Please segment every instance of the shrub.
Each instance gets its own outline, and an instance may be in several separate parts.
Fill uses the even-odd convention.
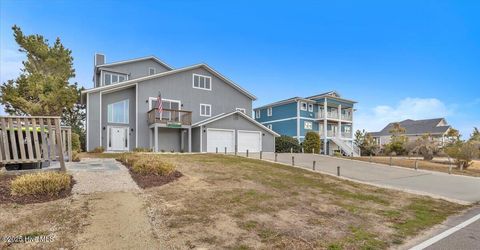
[[[136,148],[132,151],[137,152],[150,152],[154,151],[150,148],[143,147],[140,147]]]
[[[73,151],[72,154],[72,161],[74,162],[78,162],[80,161],[79,152],[80,151]]]
[[[297,153],[301,151],[301,148],[299,143],[298,140],[292,137],[283,135],[282,136],[275,138],[275,151],[279,153],[283,153],[290,152],[291,148],[293,149],[293,152]]]
[[[67,174],[63,173],[55,172],[42,172],[44,173],[27,174],[16,177],[11,183],[11,189],[12,195],[47,195],[51,196],[58,195],[61,191],[66,189],[70,187],[71,181],[71,176]]]
[[[458,141],[450,145],[445,148],[445,152],[449,157],[453,158],[457,167],[461,169],[461,170],[466,169],[470,166],[472,165],[472,160],[477,157],[478,157],[478,149],[476,145],[474,144],[475,143]]]
[[[106,149],[102,146],[100,146],[95,148],[91,151],[89,152],[93,153],[103,153],[105,150]]]
[[[81,151],[81,149],[80,136],[76,133],[72,132],[71,136],[71,140],[72,150],[77,151]]]
[[[160,175],[162,176],[167,175],[175,171],[175,166],[171,163],[165,161],[161,159],[157,156],[144,156],[144,157],[136,159],[131,163],[131,168],[133,172],[138,174],[145,175]]]
[[[311,131],[306,133],[305,139],[303,143],[303,145],[305,153],[320,153],[320,149],[321,143],[319,134],[315,132]]]

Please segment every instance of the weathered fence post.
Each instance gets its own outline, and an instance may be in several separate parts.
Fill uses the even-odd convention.
[[[296,165],[294,163],[294,156],[292,156],[292,166]]]
[[[304,152],[304,148],[302,146],[302,155]]]
[[[290,149],[291,155],[293,152],[293,148]]]
[[[279,154],[275,153],[275,160],[273,161],[277,162],[277,159],[278,155]]]
[[[316,161],[314,160],[313,163],[312,168],[315,172],[315,169]]]
[[[415,167],[414,165],[415,170],[418,170],[418,161],[416,158],[415,163]]]
[[[236,146],[235,144],[235,156],[237,156],[238,148],[237,144]]]
[[[390,166],[392,166],[392,156],[390,156]]]
[[[260,151],[260,159],[262,159],[262,151]]]
[[[227,147],[225,147],[225,156],[227,153]]]
[[[249,155],[249,150],[247,148],[246,152],[246,156],[248,159]]]
[[[216,154],[218,154],[218,147],[216,147]]]
[[[340,166],[337,166],[337,176],[340,176]]]
[[[449,166],[448,173],[451,174],[452,172],[452,164],[449,164]]]

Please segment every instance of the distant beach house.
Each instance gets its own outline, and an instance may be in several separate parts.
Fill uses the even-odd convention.
[[[435,119],[415,120],[409,119],[398,122],[394,122],[390,123],[384,128],[381,131],[369,133],[379,145],[384,145],[389,143],[392,135],[391,131],[395,123],[399,123],[401,127],[405,128],[405,132],[403,135],[407,137],[410,142],[428,133],[438,144],[443,146],[446,140],[446,136],[451,127],[444,118],[433,118]]]

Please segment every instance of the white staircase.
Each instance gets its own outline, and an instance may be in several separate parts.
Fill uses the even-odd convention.
[[[353,149],[352,146],[346,143],[342,140],[338,138],[331,138],[331,142],[332,141],[339,147],[344,151],[347,156],[359,157],[360,155],[360,150],[357,146],[353,145]]]

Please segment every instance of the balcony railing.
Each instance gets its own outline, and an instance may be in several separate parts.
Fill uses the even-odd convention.
[[[191,125],[192,119],[192,112],[190,111],[170,109],[165,109],[164,108],[162,112],[160,112],[159,113],[157,109],[153,109],[148,112],[148,124],[160,123],[164,124],[185,125]]]
[[[342,132],[341,134],[342,138],[352,138],[352,133],[350,132]]]
[[[341,119],[343,120],[352,121],[352,116],[347,114],[342,114]]]
[[[337,135],[336,131],[331,130],[327,130],[327,137],[336,137],[336,133]]]
[[[327,117],[329,118],[338,119],[338,113],[337,111],[333,111],[331,112],[327,112]]]

